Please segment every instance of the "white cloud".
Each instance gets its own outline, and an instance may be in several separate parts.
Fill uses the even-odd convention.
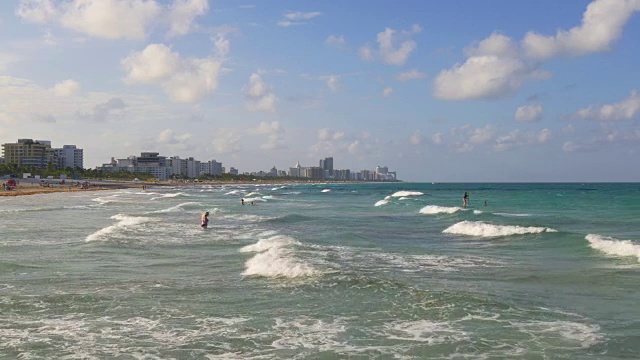
[[[331,75],[327,76],[321,76],[320,79],[321,80],[325,81],[327,86],[330,90],[334,92],[337,91],[340,86],[339,77],[338,75]]]
[[[583,17],[581,25],[568,30],[558,30],[555,36],[546,36],[533,32],[528,32],[522,41],[522,45],[527,55],[533,58],[544,60],[561,54],[580,55],[608,50],[611,46],[621,35],[623,28],[633,13],[640,10],[640,0],[595,0],[588,5]]]
[[[412,134],[411,135],[409,139],[410,143],[414,145],[419,145],[423,143],[424,141],[424,136],[423,136],[421,131],[419,130],[417,131],[416,131]]]
[[[191,58],[181,59],[178,53],[172,52],[170,48],[162,44],[150,44],[142,51],[133,53],[121,61],[123,67],[128,74],[124,81],[129,84],[138,83],[159,83],[172,100],[179,102],[192,103],[200,100],[213,91],[218,87],[218,78],[221,72],[222,61],[212,58]]]
[[[583,119],[592,119],[605,122],[610,121],[621,121],[634,119],[640,112],[640,97],[637,91],[633,90],[629,97],[619,102],[611,104],[607,104],[600,106],[591,106],[579,110],[571,116],[572,118]]]
[[[170,36],[184,35],[192,30],[195,17],[205,14],[208,10],[208,0],[174,0],[171,5],[165,6],[154,0],[21,0],[16,9],[16,14],[24,20],[29,22],[41,24],[53,24],[85,34],[106,39],[127,39],[140,40],[145,39],[153,28],[161,25],[168,26]]]
[[[516,146],[529,145],[543,144],[549,141],[551,137],[551,131],[545,128],[537,132],[522,132],[518,129],[515,130],[505,135],[497,137],[493,146],[493,150],[499,152],[509,150]]]
[[[434,83],[434,94],[437,98],[447,100],[460,100],[490,98],[500,98],[512,94],[521,87],[523,83],[529,76],[530,71],[524,63],[518,59],[493,56],[472,56],[463,64],[457,64],[449,70],[442,70],[437,76]]]
[[[289,20],[306,20],[314,18],[322,15],[322,13],[320,12],[289,12],[282,15]]]
[[[372,60],[377,56],[385,63],[391,65],[403,65],[407,60],[411,53],[417,48],[417,43],[413,40],[407,39],[412,35],[422,30],[419,25],[414,25],[410,31],[398,31],[387,27],[384,31],[377,34],[376,41],[378,44],[378,49],[375,53],[367,44],[359,49],[359,55],[364,60]]]
[[[250,134],[257,135],[267,135],[267,142],[260,145],[260,149],[269,150],[285,148],[285,144],[283,136],[284,134],[284,129],[277,120],[270,123],[268,122],[261,122],[258,127],[249,129],[246,131]]]
[[[329,35],[331,36],[328,36],[324,43],[327,45],[334,46],[342,46],[346,45],[346,41],[345,37],[341,35],[339,36],[333,35]]]
[[[464,50],[465,54],[469,57],[478,56],[518,57],[518,50],[512,39],[507,36],[493,32],[490,36],[473,46],[466,47]]]
[[[92,110],[88,112],[78,112],[77,114],[80,118],[84,120],[88,120],[96,122],[103,122],[111,120],[115,118],[120,120],[124,115],[124,111],[127,107],[127,105],[120,97],[114,97],[104,103],[101,103],[94,106]]]
[[[396,75],[396,79],[399,81],[409,81],[414,80],[423,79],[427,78],[427,75],[421,72],[416,69],[413,69],[408,71],[400,73]]]
[[[39,23],[45,23],[53,20],[59,17],[59,11],[53,0],[21,0],[15,11],[17,15],[28,22]]]
[[[134,52],[120,62],[128,73],[126,81],[132,83],[151,83],[163,80],[167,78],[179,68],[181,60],[178,53],[172,52],[170,48],[163,44],[150,44],[142,52]]]
[[[52,89],[54,95],[60,97],[67,97],[75,95],[80,91],[80,85],[77,81],[70,79],[57,83]]]
[[[187,133],[180,135],[175,135],[175,131],[171,129],[166,129],[159,134],[158,139],[158,143],[169,144],[183,143],[190,139],[192,136],[191,134]]]
[[[47,29],[47,30],[44,31],[42,38],[42,43],[45,45],[50,46],[54,46],[58,45],[58,41],[57,40],[54,36],[51,31]]]
[[[393,93],[393,88],[389,87],[387,87],[383,89],[383,95],[384,97],[388,97],[392,95]]]
[[[213,40],[214,45],[215,53],[218,58],[222,59],[226,58],[230,51],[230,43],[228,39],[221,35],[217,35]]]
[[[62,26],[80,32],[94,36],[112,39],[126,38],[139,40],[145,38],[147,29],[161,12],[160,6],[154,1],[130,0],[126,1],[106,0],[99,1],[95,0],[75,0],[71,5],[66,7],[65,12],[61,19]]]
[[[431,140],[433,144],[437,145],[441,145],[443,142],[443,134],[439,132],[438,132],[433,135],[432,134]]]
[[[302,25],[306,23],[302,22],[293,22],[286,20],[282,20],[277,22],[277,25],[281,27],[288,27],[298,25]]]
[[[169,15],[170,25],[169,36],[188,34],[192,28],[193,21],[196,17],[205,14],[209,8],[208,0],[175,0],[173,4],[171,5]]]
[[[247,108],[252,111],[257,111],[276,112],[276,105],[279,100],[272,91],[271,87],[264,82],[260,74],[256,72],[252,74],[249,79],[249,85],[243,89],[248,100]]]
[[[236,130],[230,129],[220,128],[222,129],[217,129],[214,138],[212,142],[215,148],[217,153],[222,154],[232,154],[234,155],[242,151],[242,140],[244,136]]]
[[[518,107],[514,115],[516,120],[520,122],[536,122],[542,119],[543,108],[541,104],[533,104],[531,105],[526,105]]]

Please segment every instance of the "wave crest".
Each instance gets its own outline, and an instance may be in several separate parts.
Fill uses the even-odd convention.
[[[398,191],[391,195],[393,197],[400,197],[415,196],[419,196],[424,195],[424,193],[417,191]]]
[[[558,232],[554,229],[543,227],[527,227],[512,225],[497,225],[474,221],[461,221],[443,230],[443,233],[484,237],[497,237],[514,235],[533,234],[545,232]]]
[[[636,244],[628,240],[622,240],[610,237],[594,234],[589,234],[584,238],[588,241],[591,248],[598,250],[608,255],[628,257],[626,256],[633,256],[637,258],[640,263],[640,244]]]
[[[419,213],[422,214],[430,215],[437,214],[450,214],[463,210],[459,207],[445,207],[433,205],[428,205],[420,209]]]
[[[245,271],[241,274],[244,276],[257,276],[277,278],[295,278],[315,275],[319,272],[310,265],[303,262],[295,257],[293,247],[301,244],[292,237],[280,235],[278,235],[265,239],[260,239],[257,243],[240,248],[240,252],[259,252],[245,262]]]
[[[145,217],[137,217],[118,214],[111,217],[111,219],[117,220],[116,224],[108,226],[93,233],[87,236],[85,240],[87,242],[106,239],[110,235],[127,228],[147,222],[151,221],[151,218]]]

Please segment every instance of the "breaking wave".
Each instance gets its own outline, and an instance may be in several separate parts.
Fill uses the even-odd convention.
[[[636,244],[629,240],[621,240],[611,237],[603,236],[595,234],[589,234],[584,238],[588,241],[591,248],[598,250],[608,255],[627,257],[636,257],[640,263],[640,244]]]
[[[375,207],[386,205],[390,203],[388,199],[387,201],[386,199],[384,200],[380,200],[375,203],[374,206],[377,206]]]
[[[462,208],[458,207],[445,207],[433,205],[428,205],[420,209],[419,213],[422,214],[430,215],[439,214],[451,214],[462,210]]]
[[[514,235],[533,234],[545,232],[558,232],[554,229],[543,227],[527,227],[512,225],[497,225],[474,221],[461,221],[443,230],[443,233],[447,233],[461,235],[485,237],[498,237]]]
[[[258,252],[253,257],[246,261],[243,276],[254,276],[276,278],[294,278],[317,275],[319,272],[310,265],[295,256],[294,248],[301,244],[292,237],[280,235],[277,235],[272,237],[264,239],[260,239],[257,243],[240,248],[240,252]]]
[[[85,241],[89,242],[92,241],[103,240],[107,238],[111,235],[122,230],[147,222],[151,221],[153,219],[146,217],[137,217],[118,214],[111,217],[111,219],[117,220],[116,224],[108,226],[97,231],[91,234],[86,237]]]
[[[402,197],[415,196],[419,196],[424,195],[424,193],[416,191],[398,191],[391,195],[393,197]]]

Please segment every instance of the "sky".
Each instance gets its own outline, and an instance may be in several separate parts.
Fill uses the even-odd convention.
[[[318,166],[321,158],[334,157],[334,169],[369,170],[385,165],[402,180],[434,182],[640,181],[640,41],[640,0],[539,0],[433,1],[351,0],[347,1],[267,0],[4,0],[0,2],[0,143],[14,143],[20,138],[51,140],[53,148],[72,143],[84,150],[84,168],[92,168],[116,159],[151,151],[165,155],[217,161],[244,172],[304,166]]]

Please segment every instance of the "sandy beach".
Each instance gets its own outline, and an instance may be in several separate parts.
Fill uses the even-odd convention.
[[[9,191],[0,189],[0,196],[16,196],[42,194],[62,192],[92,191],[103,190],[111,190],[133,188],[140,188],[151,189],[155,187],[176,186],[220,186],[232,184],[254,184],[258,183],[263,184],[267,183],[279,185],[301,183],[314,183],[316,182],[304,180],[298,181],[289,179],[285,181],[279,181],[276,179],[268,182],[258,181],[259,182],[249,181],[244,182],[236,181],[217,181],[215,180],[203,182],[183,181],[168,181],[150,182],[132,181],[110,180],[86,180],[89,184],[89,188],[83,188],[71,185],[72,181],[62,185],[58,184],[49,179],[49,187],[40,186],[40,179],[18,179],[18,183],[16,187]]]
[[[87,181],[91,185],[87,188],[83,188],[76,186],[74,186],[69,183],[62,185],[50,182],[48,187],[41,186],[39,180],[35,179],[20,179],[17,185],[11,190],[0,190],[0,196],[16,196],[42,194],[61,192],[93,191],[102,190],[109,190],[129,188],[143,188],[143,186],[158,186],[158,184],[136,182],[130,181]]]

